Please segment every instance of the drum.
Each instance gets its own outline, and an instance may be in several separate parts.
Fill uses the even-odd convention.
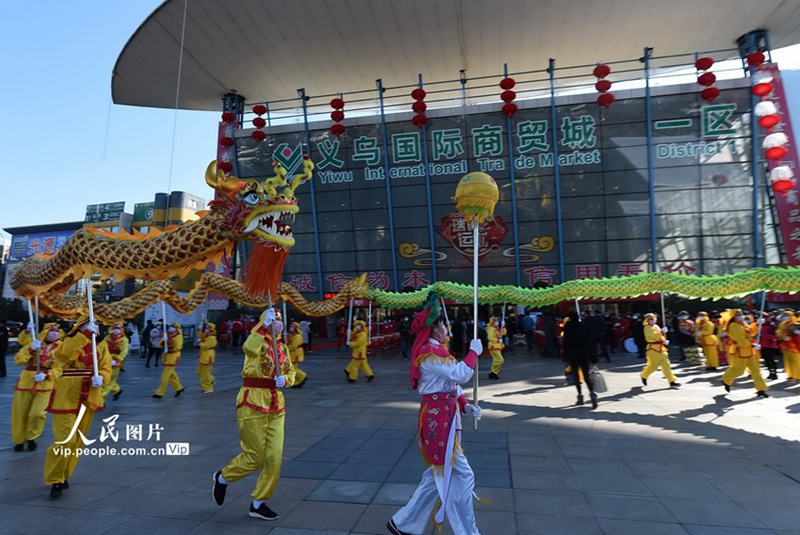
[[[638,348],[633,337],[629,337],[624,340],[623,345],[624,349],[629,353],[638,353]]]

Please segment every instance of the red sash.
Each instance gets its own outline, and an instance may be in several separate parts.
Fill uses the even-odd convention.
[[[457,402],[457,391],[423,395],[418,418],[418,442],[420,450],[427,464],[440,466],[444,465],[447,453],[446,449],[448,438],[455,414],[459,410]]]

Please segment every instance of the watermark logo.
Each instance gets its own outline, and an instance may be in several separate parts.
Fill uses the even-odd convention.
[[[73,456],[135,456],[190,455],[190,446],[188,442],[167,442],[162,445],[158,444],[161,440],[161,433],[166,430],[158,423],[142,424],[125,424],[124,433],[125,442],[150,442],[150,446],[118,446],[121,436],[120,430],[116,426],[120,415],[114,414],[102,420],[104,424],[100,431],[99,438],[93,439],[86,437],[80,427],[81,423],[86,412],[86,407],[81,405],[78,416],[67,438],[61,441],[56,441],[53,451],[56,455]]]

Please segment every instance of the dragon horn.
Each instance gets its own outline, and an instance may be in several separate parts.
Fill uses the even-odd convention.
[[[294,192],[298,186],[311,179],[312,177],[312,172],[315,166],[307,154],[304,158],[303,167],[304,165],[304,173],[295,175],[295,177],[292,182],[290,186],[292,191]]]
[[[229,177],[225,175],[223,171],[218,169],[216,159],[208,165],[206,172],[206,181],[209,186],[223,194],[228,193],[237,189],[239,182],[237,178],[232,176]]]

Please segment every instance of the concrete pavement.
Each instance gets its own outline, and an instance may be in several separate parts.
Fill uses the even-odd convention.
[[[750,379],[740,379],[726,395],[715,373],[673,362],[682,388],[671,389],[658,371],[643,388],[638,375],[644,361],[631,354],[612,354],[612,362],[600,364],[609,387],[596,410],[575,405],[576,389],[565,385],[562,364],[518,349],[508,352],[499,382],[486,379],[490,358],[481,358],[481,404],[484,413],[478,431],[464,430],[463,446],[476,475],[476,493],[490,502],[476,504],[477,523],[483,535],[574,534],[699,535],[800,534],[800,383],[781,379],[770,384],[770,399],[757,399]],[[124,393],[95,418],[89,437],[101,448],[145,448],[150,454],[83,457],[62,498],[52,501],[41,477],[45,451],[52,441],[50,417],[36,452],[14,452],[10,440],[10,417],[14,369],[0,384],[0,532],[5,533],[136,533],[161,534],[234,532],[282,535],[384,534],[386,520],[410,497],[424,468],[414,440],[418,397],[409,387],[406,362],[395,349],[369,358],[377,380],[347,385],[342,370],[350,358],[331,347],[309,353],[303,368],[310,376],[304,389],[286,389],[287,415],[283,475],[270,505],[281,517],[274,523],[248,517],[248,503],[256,475],[230,485],[226,502],[219,508],[211,499],[211,475],[239,453],[234,400],[240,384],[241,356],[231,351],[221,351],[215,369],[216,393],[201,395],[195,370],[196,350],[186,350],[178,372],[187,390],[178,398],[151,399],[162,368],[144,368],[144,360],[132,355],[120,380]],[[103,420],[114,416],[118,440],[100,438]],[[189,455],[158,454],[169,443],[189,444]],[[141,424],[143,436],[134,434]]]

